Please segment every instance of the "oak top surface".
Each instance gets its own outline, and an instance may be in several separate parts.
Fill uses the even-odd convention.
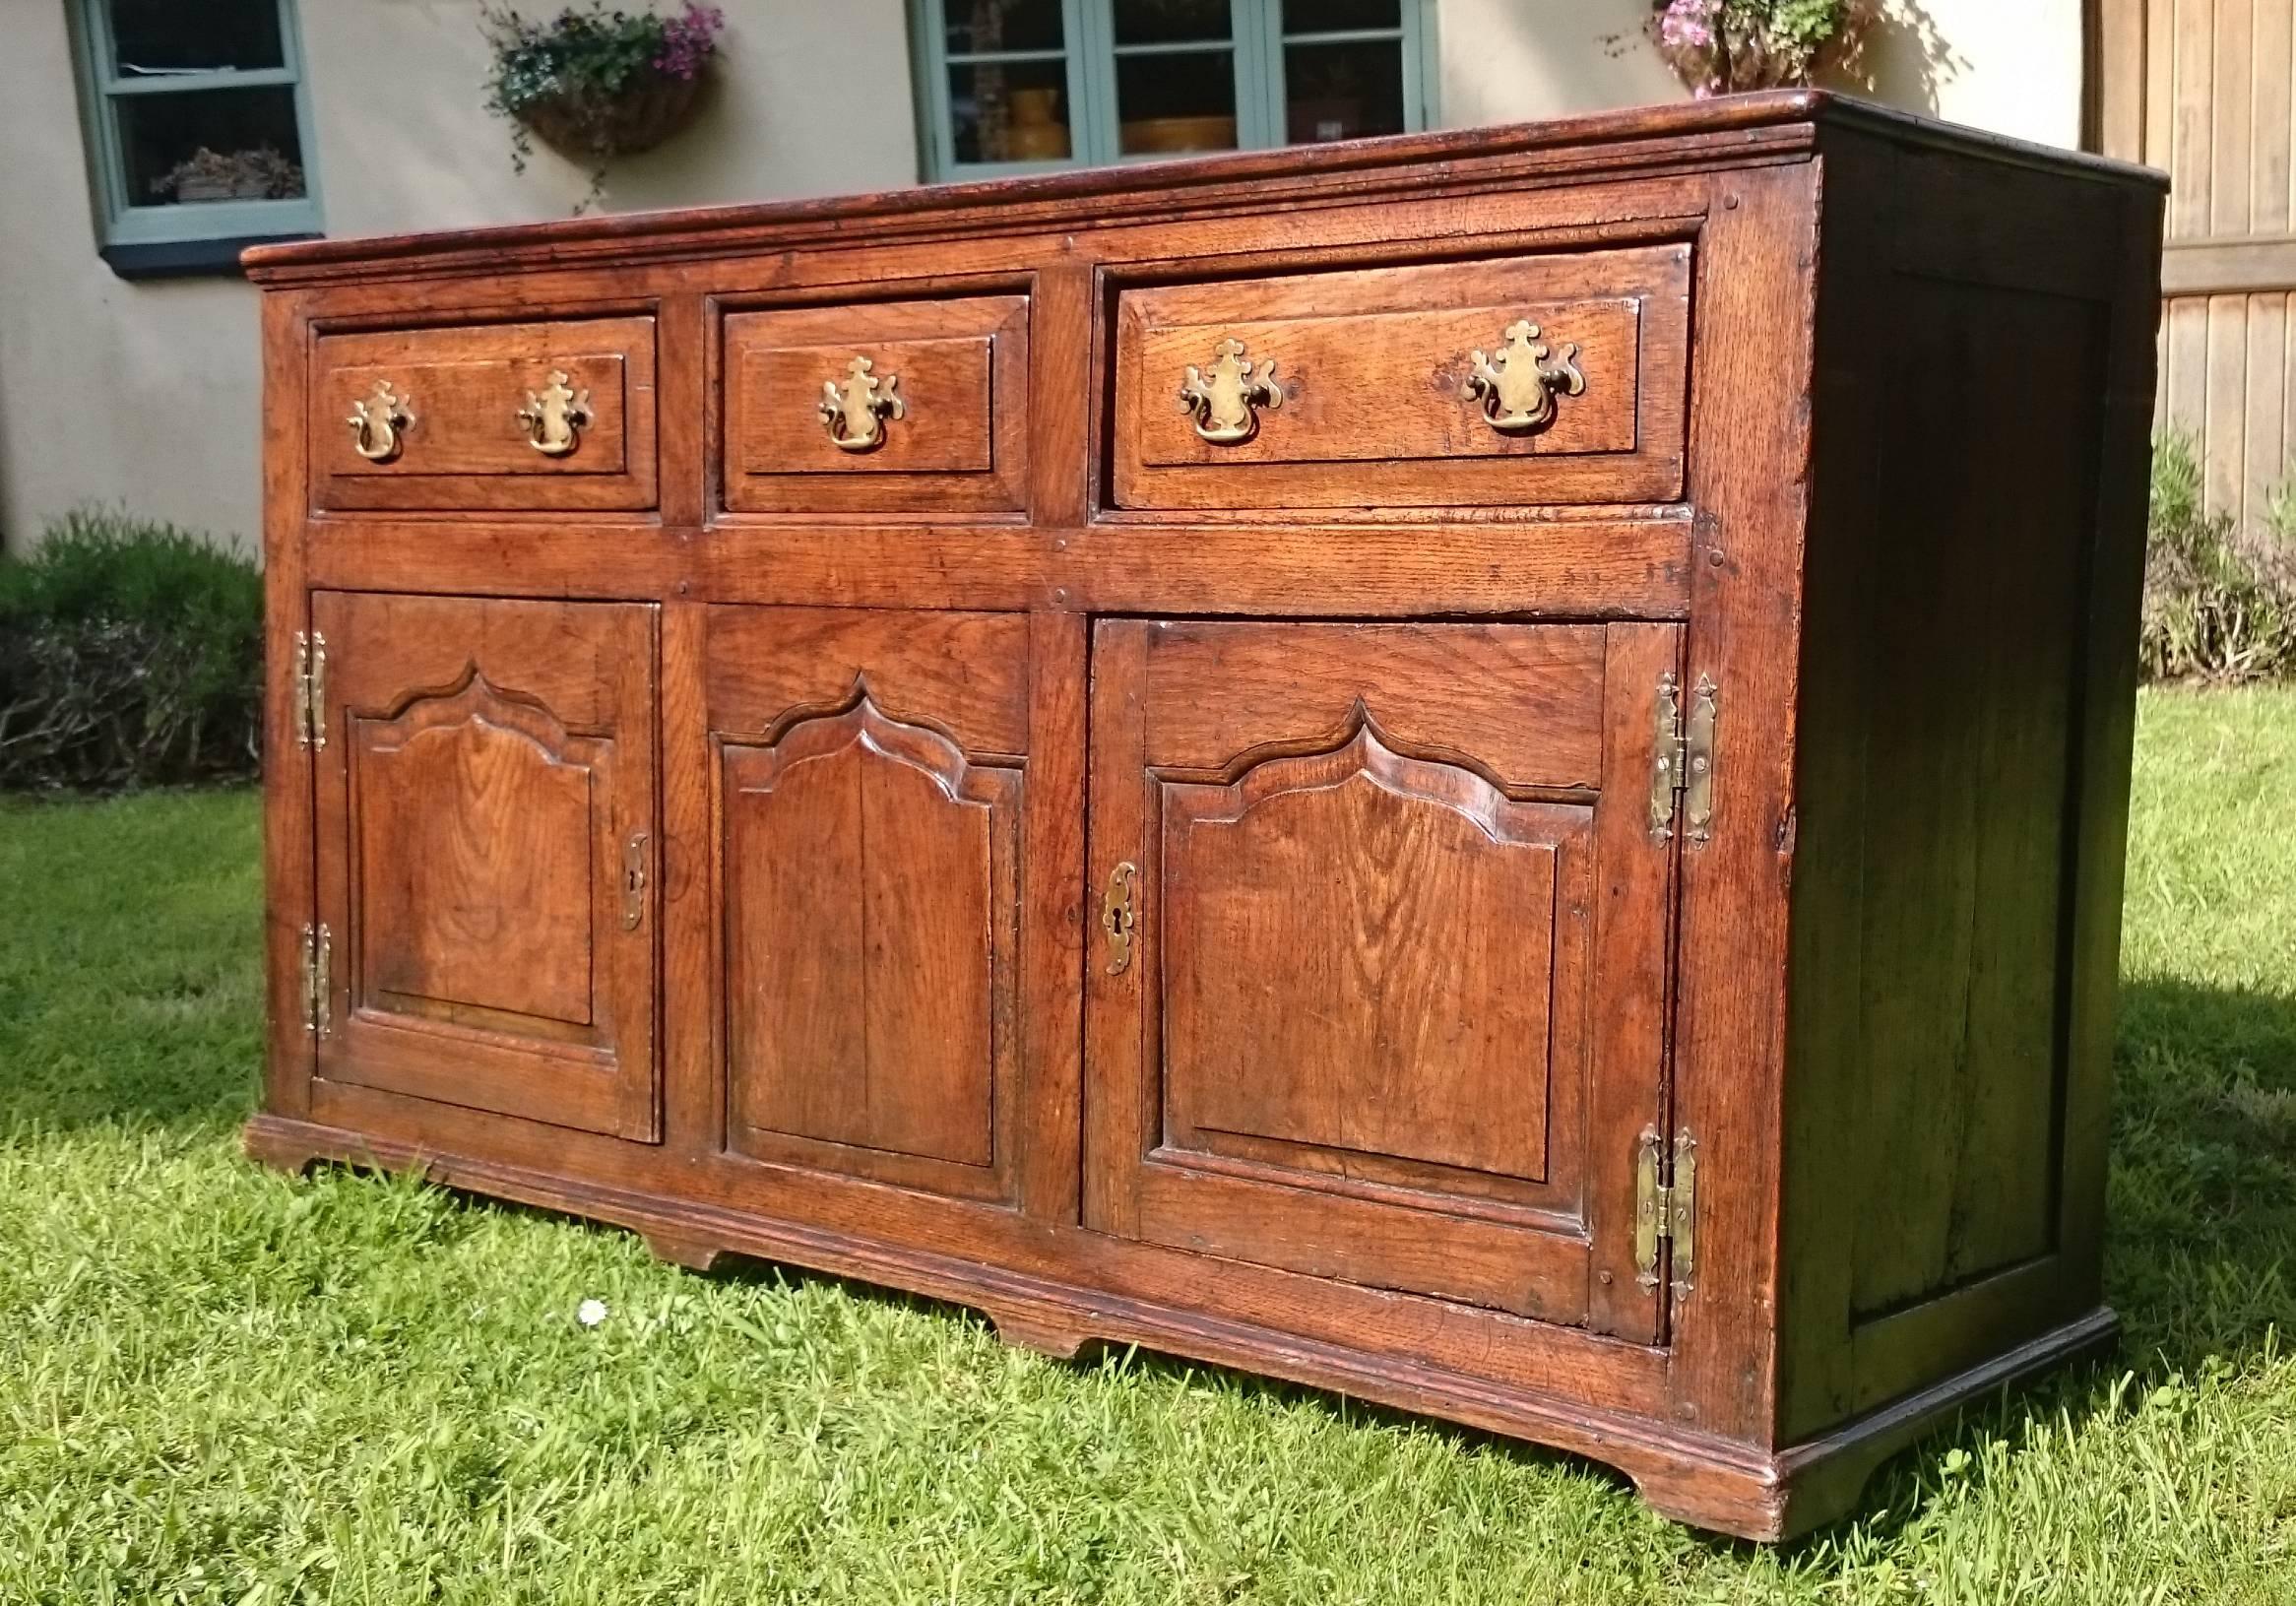
[[[1286,192],[1301,182],[1371,193],[1402,185],[1480,175],[1494,159],[1521,159],[1527,170],[1606,172],[1681,161],[1773,160],[1815,148],[1819,127],[1840,125],[2020,164],[2040,164],[2100,179],[2166,188],[2166,175],[2116,161],[2020,142],[1820,91],[1777,91],[1508,125],[1430,132],[947,184],[911,186],[860,195],[608,215],[453,230],[257,245],[243,253],[242,266],[258,284],[287,285],[381,274],[563,267],[643,257],[715,255],[818,241],[859,227],[960,231],[1075,226],[1179,207],[1282,206]]]

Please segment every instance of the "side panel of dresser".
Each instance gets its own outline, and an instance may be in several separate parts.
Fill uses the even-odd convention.
[[[1782,1309],[1779,1441],[1791,1445],[2027,1344],[2073,1348],[2110,1330],[2099,1305],[2108,1088],[2132,730],[2158,266],[2159,196],[2124,181],[2087,180],[1829,130],[1815,495],[1804,662],[1784,1197],[1789,1298]],[[1853,1497],[1879,1442],[1815,1498],[1828,1506]]]

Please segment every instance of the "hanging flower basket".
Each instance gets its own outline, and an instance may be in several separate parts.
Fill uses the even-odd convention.
[[[486,107],[511,123],[513,168],[523,172],[534,139],[592,169],[592,187],[582,206],[597,198],[610,161],[655,148],[682,128],[693,113],[725,21],[717,7],[690,0],[673,16],[606,9],[602,0],[568,7],[547,20],[532,21],[498,4],[481,9],[481,22],[492,49]]]
[[[691,116],[703,84],[700,75],[682,78],[648,71],[613,93],[580,85],[535,97],[524,104],[518,116],[535,138],[569,160],[593,165],[655,149],[682,128]]]
[[[1647,30],[1661,56],[1695,96],[1808,85],[1819,74],[1830,71],[1855,72],[1880,11],[1880,0],[1654,0]]]

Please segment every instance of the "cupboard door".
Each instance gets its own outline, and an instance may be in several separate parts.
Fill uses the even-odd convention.
[[[725,606],[709,610],[705,674],[720,890],[718,985],[727,1148],[748,1159],[987,1200],[1014,1199],[1022,1084],[1021,1007],[1023,813],[1029,751],[1030,627],[1025,615]]]
[[[319,593],[312,601],[313,631],[324,644],[324,747],[315,754],[319,921],[328,944],[329,1008],[317,1045],[317,1075],[436,1101],[648,1141],[659,1138],[654,914],[656,609],[651,606]]]
[[[1092,703],[1091,863],[1108,892],[1087,987],[1087,1222],[1111,1233],[1368,1285],[1421,1293],[1651,1340],[1658,1314],[1632,1263],[1633,1151],[1642,1128],[1660,1120],[1671,844],[1651,831],[1653,699],[1660,676],[1676,666],[1677,627],[1105,621],[1096,629]]]

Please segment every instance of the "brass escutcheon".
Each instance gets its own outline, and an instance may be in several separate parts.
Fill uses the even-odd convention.
[[[1282,406],[1283,394],[1274,379],[1275,361],[1272,357],[1254,364],[1244,342],[1231,338],[1219,342],[1208,377],[1197,365],[1187,365],[1178,394],[1192,418],[1196,434],[1208,442],[1225,445],[1245,442],[1258,432],[1258,408],[1274,411]]]
[[[622,924],[624,930],[636,930],[642,923],[645,916],[649,837],[646,832],[631,834],[625,844],[622,888]]]
[[[1121,862],[1112,870],[1105,890],[1101,921],[1108,942],[1107,975],[1121,975],[1129,966],[1136,924],[1135,896],[1137,877],[1136,866],[1130,862]]]
[[[378,463],[390,462],[401,453],[404,433],[416,421],[410,409],[411,398],[398,395],[389,379],[377,379],[368,398],[354,401],[347,420],[354,435],[354,449],[363,459]]]
[[[885,419],[903,419],[906,415],[906,402],[898,392],[899,375],[874,376],[872,359],[859,353],[849,360],[845,382],[826,381],[817,408],[831,441],[841,450],[860,453],[877,448],[885,438]]]
[[[1585,378],[1577,365],[1578,346],[1566,343],[1560,358],[1553,358],[1549,346],[1541,341],[1540,326],[1524,318],[1503,330],[1504,344],[1494,356],[1478,349],[1471,353],[1472,371],[1462,391],[1468,400],[1481,400],[1484,419],[1502,434],[1522,434],[1545,427],[1556,418],[1558,393],[1575,397],[1585,392]]]

